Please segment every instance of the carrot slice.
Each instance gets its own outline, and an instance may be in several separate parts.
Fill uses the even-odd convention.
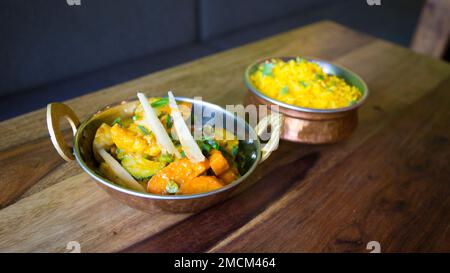
[[[178,193],[181,194],[195,194],[202,193],[218,189],[222,187],[223,187],[223,185],[219,179],[217,177],[213,176],[200,176],[193,179],[182,184],[180,188]]]
[[[161,170],[149,180],[147,187],[147,191],[151,193],[158,194],[164,194],[165,192],[166,186],[169,180],[173,180],[175,182],[179,185],[183,185],[185,182],[189,181],[203,173],[209,168],[209,164],[208,160],[201,162],[195,163],[191,161],[187,158],[184,158],[171,163],[167,166]]]
[[[220,175],[229,169],[229,165],[226,159],[220,151],[216,150],[212,150],[209,159],[211,168],[218,177]]]
[[[234,168],[230,168],[219,176],[219,177],[225,184],[229,184],[229,183],[233,182],[239,178],[239,174],[236,168],[232,167]]]

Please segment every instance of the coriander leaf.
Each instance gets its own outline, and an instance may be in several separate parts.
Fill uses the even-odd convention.
[[[151,102],[151,106],[156,108],[159,107],[164,106],[168,104],[168,98],[163,98],[161,99],[156,101],[152,103]]]
[[[285,87],[281,88],[280,95],[286,95],[289,91],[289,90],[288,86],[283,86]]]
[[[203,142],[202,146],[202,150],[203,150],[208,154],[211,150],[211,146],[207,143],[205,143]]]
[[[266,76],[273,76],[272,72],[274,65],[273,63],[264,63],[262,67],[262,74]]]
[[[169,129],[171,129],[173,125],[173,123],[172,119],[170,115],[167,115],[166,118],[166,122],[165,120],[166,124],[166,127]]]
[[[297,63],[300,63],[305,62],[305,59],[301,57],[297,57],[296,60]]]
[[[213,149],[218,150],[220,149],[220,147],[218,143],[213,139],[210,139],[206,140],[206,143],[210,145]]]
[[[234,157],[236,157],[237,153],[238,153],[239,149],[238,145],[235,146],[234,145],[231,151],[231,155]]]
[[[147,129],[146,127],[145,129],[145,127],[141,125],[137,125],[137,126],[144,135],[149,135],[150,133]]]
[[[116,124],[121,125],[121,121],[122,121],[121,117],[116,118],[112,123],[111,126],[114,126]]]
[[[306,88],[307,86],[308,88],[308,85],[305,81],[301,80],[300,83],[302,86]]]

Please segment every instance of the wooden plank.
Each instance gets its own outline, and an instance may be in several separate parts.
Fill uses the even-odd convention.
[[[373,240],[380,242],[383,252],[396,251],[450,251],[450,221],[448,217],[450,210],[450,168],[448,164],[450,157],[450,151],[447,147],[450,140],[450,129],[447,124],[450,119],[450,97],[448,93],[450,83],[449,79],[424,98],[407,109],[387,127],[372,137],[362,146],[322,175],[308,177],[300,183],[296,183],[291,191],[268,211],[255,218],[240,230],[215,246],[210,251],[239,251],[338,251],[365,252],[366,243]]]
[[[243,225],[252,218],[266,209],[273,200],[281,196],[287,191],[289,191],[293,183],[300,181],[315,164],[317,160],[317,154],[310,154],[273,170],[244,193],[237,196],[228,202],[223,203],[213,208],[193,216],[176,225],[166,230],[136,244],[124,250],[124,252],[198,252],[205,251],[210,244],[219,240],[227,236],[229,232]]]
[[[124,205],[110,197],[92,182],[88,175],[83,173],[72,177],[19,201],[12,206],[0,210],[0,252],[66,252],[66,244],[71,241],[78,241],[81,245],[81,252],[99,252],[119,250],[131,243],[138,241],[162,229],[187,216],[182,214],[169,214],[161,213],[149,214],[137,211]]]

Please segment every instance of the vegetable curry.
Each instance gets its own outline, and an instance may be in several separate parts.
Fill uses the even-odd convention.
[[[148,99],[142,94],[138,94],[141,103],[136,108],[132,117],[119,117],[110,124],[103,123],[97,130],[93,143],[94,155],[99,164],[98,172],[113,182],[125,187],[154,194],[165,195],[185,195],[202,193],[218,189],[234,181],[240,177],[236,160],[239,150],[239,142],[235,136],[223,129],[216,129],[207,135],[203,134],[202,139],[195,141],[186,124],[190,118],[191,104],[183,102],[176,102],[169,91],[169,98],[152,98]],[[223,135],[228,135],[225,140]]]

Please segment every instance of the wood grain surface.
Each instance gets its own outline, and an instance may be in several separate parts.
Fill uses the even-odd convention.
[[[0,252],[67,252],[66,246],[69,241],[79,241],[82,252],[169,252],[174,251],[239,252],[308,252],[368,252],[365,245],[371,241],[379,241],[383,252],[450,251],[450,65],[388,42],[354,31],[329,21],[323,21],[253,43],[178,66],[67,101],[82,120],[100,108],[124,100],[134,99],[137,91],[143,91],[150,95],[160,95],[171,89],[179,96],[201,96],[205,100],[221,105],[242,103],[246,92],[242,79],[245,67],[256,60],[272,56],[313,56],[340,64],[359,74],[367,83],[372,94],[360,111],[360,123],[354,134],[347,140],[338,144],[311,146],[282,141],[279,148],[252,175],[255,184],[246,191],[221,204],[196,214],[143,213],[127,207],[104,193],[75,162],[64,163],[51,145],[45,122],[45,108],[0,123]]]

